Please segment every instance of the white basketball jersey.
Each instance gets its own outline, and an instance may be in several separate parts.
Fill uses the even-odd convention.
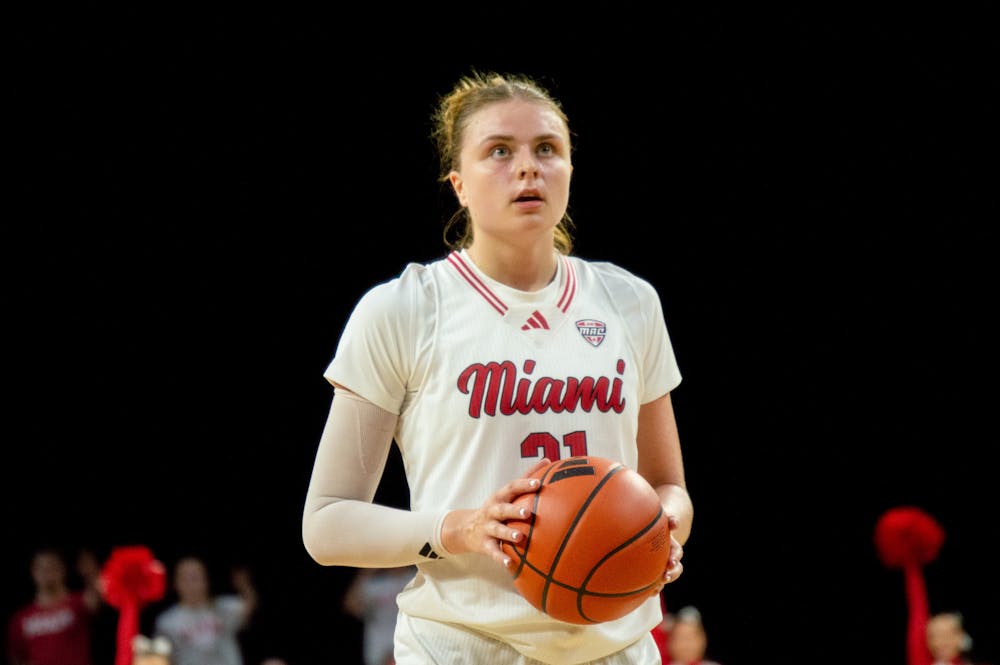
[[[560,256],[557,278],[540,292],[522,292],[501,284],[481,273],[463,250],[426,265],[409,264],[399,277],[373,287],[360,300],[345,327],[334,358],[324,375],[400,417],[396,434],[410,490],[410,507],[420,511],[478,507],[501,486],[525,473],[538,460],[591,454],[617,460],[634,469],[637,465],[636,435],[639,406],[672,391],[681,381],[657,292],[648,282],[613,264]],[[413,615],[463,625],[508,642],[527,656],[550,664],[594,659],[629,645],[661,621],[661,605],[655,597],[622,619],[584,627],[557,621],[536,610],[517,593],[509,573],[483,554],[427,553],[429,557],[398,601],[402,611]]]

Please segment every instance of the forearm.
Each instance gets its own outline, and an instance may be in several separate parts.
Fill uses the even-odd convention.
[[[443,555],[439,535],[444,512],[415,512],[372,503],[383,472],[396,423],[395,415],[338,387],[318,449],[306,498],[302,526],[303,543],[310,556],[320,564],[367,568],[404,566]]]
[[[675,484],[662,484],[655,487],[665,513],[677,519],[677,527],[673,530],[671,535],[682,545],[688,540],[692,528],[693,516],[693,504],[688,492],[683,486]]]
[[[303,521],[303,540],[307,551],[314,560],[323,565],[351,566],[361,568],[398,567],[425,561],[435,556],[443,556],[445,552],[440,542],[441,521],[445,513],[416,512],[355,500],[331,500],[314,499],[308,503]]]

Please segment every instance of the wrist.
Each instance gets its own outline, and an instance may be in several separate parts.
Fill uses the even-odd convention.
[[[458,509],[446,511],[443,513],[439,522],[440,526],[437,532],[442,551],[452,555],[456,554],[460,554],[466,551],[463,545],[463,540],[461,535],[463,519],[463,515],[467,510]]]

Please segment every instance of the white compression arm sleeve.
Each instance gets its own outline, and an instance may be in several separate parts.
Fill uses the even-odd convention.
[[[337,388],[318,448],[306,497],[302,528],[303,541],[308,554],[320,564],[359,567],[398,567],[426,560],[428,549],[444,556],[445,551],[440,542],[440,529],[446,510],[433,513],[412,511],[374,504],[373,500],[385,467],[396,423],[395,415],[348,391]]]

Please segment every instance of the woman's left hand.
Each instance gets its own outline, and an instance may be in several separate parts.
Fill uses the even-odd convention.
[[[684,570],[682,559],[684,555],[684,551],[683,547],[677,539],[673,536],[673,531],[678,527],[678,521],[676,517],[668,516],[668,527],[671,533],[670,540],[670,550],[667,567],[663,575],[660,583],[654,589],[651,595],[659,595],[667,584],[674,582],[680,577]]]

